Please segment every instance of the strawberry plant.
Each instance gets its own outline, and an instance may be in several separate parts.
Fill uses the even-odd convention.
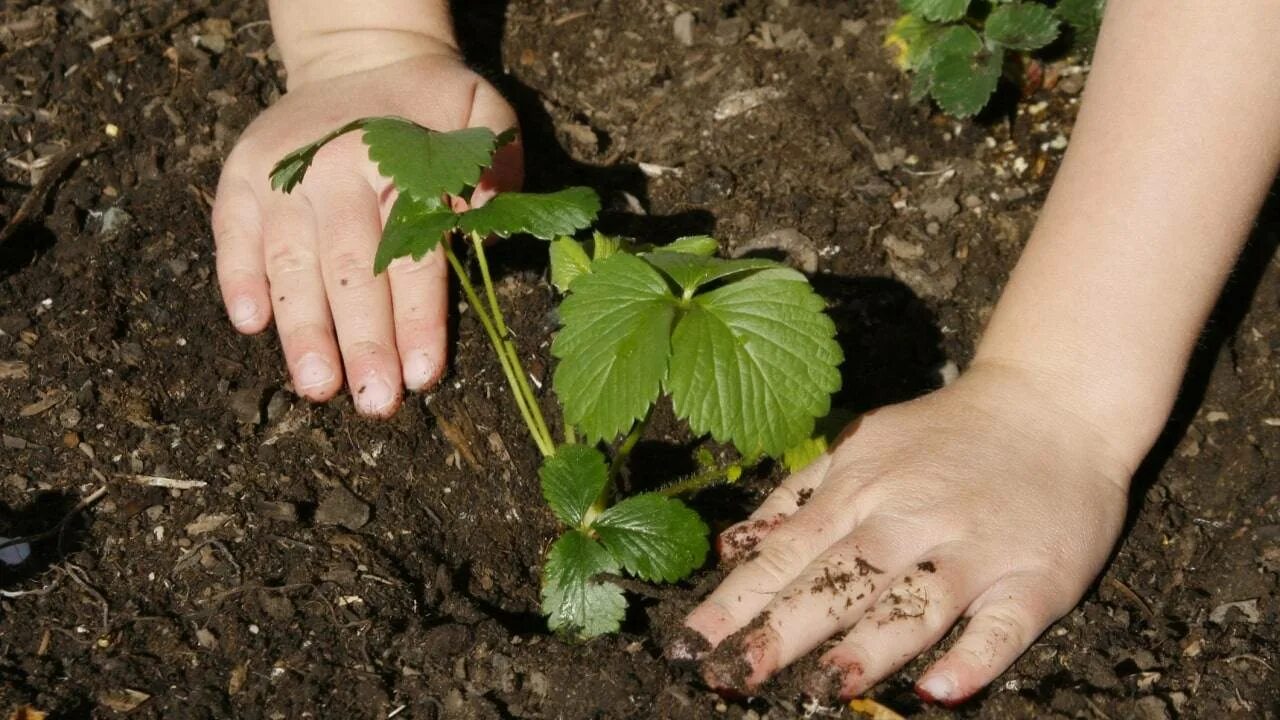
[[[1091,45],[1101,24],[1104,0],[898,0],[903,14],[889,30],[885,44],[895,49],[897,65],[914,74],[911,95],[913,103],[930,96],[945,112],[957,117],[971,117],[987,105],[1007,67],[1059,40],[1064,23],[1070,29],[1075,42],[1080,45]]]
[[[586,244],[572,237],[593,224],[601,205],[593,190],[578,187],[550,193],[500,193],[481,207],[468,207],[476,185],[498,149],[515,137],[476,128],[440,134],[400,118],[368,118],[352,122],[284,157],[271,172],[272,186],[287,193],[300,183],[322,145],[345,133],[359,131],[379,172],[393,183],[398,193],[370,268],[378,274],[401,256],[417,260],[440,247],[495,352],[530,436],[544,458],[539,474],[544,499],[565,529],[549,550],[543,573],[542,604],[551,630],[582,639],[618,629],[627,604],[619,579],[624,573],[650,582],[675,582],[702,565],[708,552],[707,525],[678,498],[739,477],[743,469],[765,456],[779,457],[811,443],[816,420],[830,411],[830,395],[839,388],[842,356],[823,302],[800,273],[765,259],[718,259],[714,238],[683,238],[662,247],[640,246],[596,233]],[[561,328],[551,346],[557,363],[552,383],[563,410],[564,440],[555,442],[511,338],[489,269],[484,241],[494,236],[526,235],[549,241],[552,282],[565,296],[560,308]],[[652,492],[617,498],[618,479],[662,394],[694,432],[734,446],[741,459],[720,467],[706,451],[699,453],[700,471]],[[466,248],[479,271],[478,288],[458,251]]]

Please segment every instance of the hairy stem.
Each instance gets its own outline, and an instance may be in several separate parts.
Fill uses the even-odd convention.
[[[656,491],[662,495],[668,497],[690,496],[709,488],[717,485],[734,483],[740,478],[744,470],[743,465],[735,463],[724,467],[717,467],[709,468],[688,477],[665,486]]]
[[[599,495],[585,515],[584,522],[584,527],[589,527],[590,523],[610,505],[615,492],[617,479],[622,469],[628,461],[632,451],[646,428],[652,413],[652,406],[642,419],[636,423],[619,446],[610,464],[608,471],[608,478]]]
[[[503,372],[514,396],[518,407],[536,445],[544,457],[554,454],[554,445],[545,434],[545,424],[540,426],[536,423],[526,396],[522,392],[519,380],[523,371],[518,365],[513,367],[510,359],[504,350],[503,340],[497,331],[494,321],[486,310],[476,291],[465,269],[453,251],[450,243],[444,242],[445,254],[457,277],[459,284],[481,323],[498,358]]]

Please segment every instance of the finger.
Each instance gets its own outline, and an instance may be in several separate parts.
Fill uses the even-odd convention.
[[[390,286],[386,277],[374,275],[374,259],[382,228],[381,214],[377,194],[358,174],[331,177],[311,191],[321,238],[323,275],[348,381],[357,410],[366,416],[389,417],[400,405],[402,382],[399,357],[397,353]]]
[[[825,453],[800,471],[789,475],[751,515],[749,519],[729,527],[717,537],[717,551],[723,563],[733,565],[752,555],[763,538],[778,527],[785,518],[793,514],[808,501],[825,476],[831,460],[830,455]]]
[[[340,364],[317,251],[315,219],[305,199],[279,197],[268,209],[265,233],[266,269],[270,284],[271,301],[280,338],[296,391],[301,395],[315,401],[329,400],[341,388]]]
[[[501,148],[495,153],[491,166],[480,179],[472,197],[472,205],[481,206],[499,192],[517,191],[522,187],[524,176],[523,150],[521,140],[517,139]],[[477,87],[471,115],[468,122],[470,127],[487,127],[497,133],[519,128],[517,117],[509,104],[490,84],[481,82]]]
[[[443,251],[437,248],[417,263],[410,258],[402,258],[392,263],[388,270],[392,299],[396,342],[405,385],[411,390],[421,390],[436,385],[447,361],[447,268]]]
[[[271,318],[271,306],[264,254],[261,216],[257,198],[247,181],[233,174],[224,172],[212,210],[211,222],[216,246],[216,262],[218,281],[230,321],[238,331],[248,334],[258,333],[266,328]]]
[[[970,620],[954,646],[925,672],[916,686],[917,693],[923,700],[951,707],[963,702],[1004,672],[1050,624],[1067,611],[1071,604],[1051,599],[1043,578],[1021,575],[1001,581],[976,602]]]
[[[810,694],[822,701],[838,699],[846,700],[860,694],[942,639],[972,600],[978,586],[975,577],[957,555],[931,554],[929,558],[914,564],[879,596],[875,604],[834,647],[823,654],[819,661],[820,671],[808,681]]]
[[[777,671],[804,655],[834,634],[853,625],[882,593],[891,574],[900,564],[898,557],[912,557],[916,554],[892,531],[891,521],[870,520],[835,544],[800,572],[794,580],[772,598],[746,630],[724,641],[709,658],[704,669],[709,683],[716,687],[728,687],[748,693]]]
[[[686,618],[686,626],[698,633],[713,646],[744,627],[768,604],[775,594],[788,585],[808,565],[852,529],[852,515],[839,503],[821,503],[815,501],[803,507],[760,542],[756,556],[733,570],[714,592]]]

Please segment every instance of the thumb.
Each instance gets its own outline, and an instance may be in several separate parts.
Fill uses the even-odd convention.
[[[495,153],[492,166],[480,179],[472,198],[472,205],[481,206],[499,192],[517,191],[522,187],[524,178],[524,160],[522,138],[518,137],[514,141],[502,147]],[[476,91],[469,126],[474,127],[488,127],[496,133],[501,133],[514,128],[518,130],[519,122],[514,111],[504,98],[490,84],[481,82]]]

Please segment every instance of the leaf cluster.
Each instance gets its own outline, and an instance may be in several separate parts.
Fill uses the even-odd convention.
[[[560,309],[562,328],[552,344],[552,353],[560,360],[553,381],[567,420],[592,441],[611,441],[644,417],[663,392],[669,395],[677,415],[694,431],[734,445],[744,457],[778,456],[812,434],[815,419],[828,414],[831,394],[841,386],[838,368],[843,359],[832,321],[823,312],[825,304],[800,273],[765,259],[723,259],[712,256],[717,244],[711,238],[685,238],[670,245],[635,254],[596,244],[594,258],[572,239],[564,238],[552,244],[553,281],[568,290]]]
[[[914,102],[930,96],[946,113],[963,118],[976,114],[987,104],[997,87],[1007,60],[1012,56],[1041,50],[1058,40],[1066,24],[1077,44],[1091,46],[1100,25],[1105,0],[898,0],[903,14],[890,29],[884,44],[895,49],[899,66],[915,74],[910,94]]]
[[[290,193],[302,180],[322,147],[346,133],[360,131],[371,161],[376,164],[381,175],[390,179],[399,193],[386,222],[373,265],[374,274],[383,272],[395,259],[407,256],[418,262],[444,238],[456,232],[483,237],[525,234],[548,240],[591,226],[601,208],[597,194],[589,188],[577,187],[544,194],[510,192],[498,194],[483,206],[456,211],[450,199],[458,198],[467,206],[484,171],[492,165],[494,153],[517,137],[513,130],[498,135],[486,128],[470,128],[449,132],[435,132],[408,120],[393,116],[357,119],[284,157],[271,171],[271,187]]]
[[[546,459],[539,473],[543,494],[555,516],[568,528],[551,547],[544,570],[542,598],[550,629],[582,639],[617,630],[627,605],[622,588],[608,578],[625,572],[650,582],[671,582],[681,579],[704,563],[709,547],[707,539],[708,528],[698,515],[678,500],[655,493],[636,494],[601,511],[598,500],[606,493],[609,480],[605,456],[595,448],[579,444],[561,445],[553,456]]]

